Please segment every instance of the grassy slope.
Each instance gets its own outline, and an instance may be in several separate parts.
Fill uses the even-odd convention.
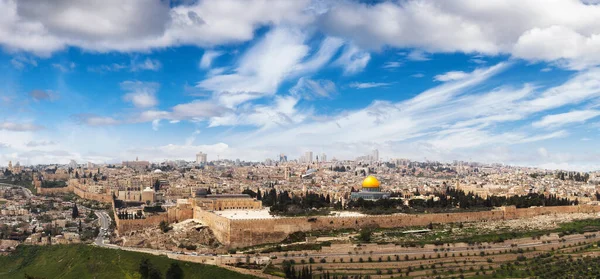
[[[148,258],[154,266],[158,268],[164,276],[170,264],[177,261],[184,272],[185,278],[253,278],[253,277],[236,273],[219,267],[173,260],[163,256],[157,256],[134,252],[102,248],[86,245],[25,246],[21,245],[16,252],[8,256],[0,256],[0,278],[23,278],[26,273],[31,276],[43,278],[75,278],[79,279],[88,278],[141,278],[137,271],[141,259]]]

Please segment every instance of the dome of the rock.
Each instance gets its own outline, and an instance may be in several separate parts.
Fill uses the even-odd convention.
[[[380,183],[378,180],[378,179],[371,175],[369,175],[363,180],[362,185],[363,188],[378,188],[380,187]]]

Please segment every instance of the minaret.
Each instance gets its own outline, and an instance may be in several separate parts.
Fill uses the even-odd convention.
[[[12,161],[9,161],[8,168],[11,172],[12,170]]]

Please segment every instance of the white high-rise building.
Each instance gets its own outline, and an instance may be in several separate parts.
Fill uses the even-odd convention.
[[[320,162],[325,162],[327,161],[327,157],[325,153],[322,153],[320,158]]]
[[[308,151],[305,153],[305,157],[304,159],[306,163],[312,163],[313,161],[313,153],[312,151]]]
[[[376,149],[372,151],[371,160],[374,161],[379,161],[379,151]]]
[[[199,164],[206,164],[207,162],[207,154],[203,153],[204,152],[200,152],[196,154],[196,163]]]

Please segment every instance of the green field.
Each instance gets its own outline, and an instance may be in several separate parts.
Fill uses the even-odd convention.
[[[0,256],[0,278],[23,278],[27,275],[36,278],[75,278],[79,279],[88,278],[140,278],[138,271],[141,260],[147,258],[161,273],[164,279],[165,274],[171,263],[178,263],[182,270],[185,278],[254,278],[254,277],[237,273],[214,266],[173,260],[163,256],[157,256],[141,253],[103,248],[85,245],[26,246],[21,244],[17,250],[9,256]]]

